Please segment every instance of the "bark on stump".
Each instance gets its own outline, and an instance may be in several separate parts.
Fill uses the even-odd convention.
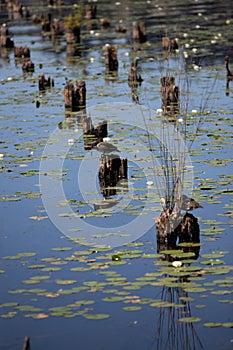
[[[31,60],[27,58],[23,58],[22,64],[22,68],[23,72],[34,72],[34,64]]]
[[[70,110],[73,111],[79,111],[85,108],[86,104],[86,88],[85,81],[77,80],[76,83],[76,90],[71,82],[67,82],[65,88],[64,87],[64,92],[65,108]]]
[[[0,46],[3,47],[8,48],[12,48],[14,47],[14,43],[13,38],[12,39],[9,35],[9,32],[7,27],[4,23],[1,27],[0,32]]]
[[[179,88],[175,83],[175,78],[173,77],[165,76],[167,77],[162,77],[160,81],[161,87],[162,100],[162,104],[163,114],[169,116],[173,117],[179,113]]]
[[[107,121],[105,121],[99,122],[95,128],[92,123],[91,117],[86,117],[83,121],[83,126],[84,144],[84,148],[85,150],[89,150],[95,147],[99,142],[103,142],[103,138],[106,137],[108,133],[107,128]]]
[[[146,31],[145,23],[143,22],[136,22],[136,21],[132,23],[133,31],[132,35],[133,37],[133,41],[138,43],[142,43],[146,42],[147,38]]]
[[[54,87],[54,80],[49,77],[47,79],[43,73],[41,73],[40,75],[39,73],[38,80],[38,86],[40,91],[45,91],[46,89],[47,88]]]
[[[132,99],[137,103],[139,102],[139,99],[137,91],[138,86],[140,86],[143,80],[141,77],[141,75],[137,73],[137,58],[135,58],[131,64],[130,71],[128,77],[128,84],[131,90]]]
[[[123,179],[127,179],[127,160],[126,158],[120,159],[118,155],[110,154],[102,154],[100,159],[99,166],[99,182],[102,194],[105,198],[115,195],[117,191],[115,188],[108,188],[111,187],[115,187],[120,180]]]
[[[170,52],[177,50],[178,50],[179,46],[178,41],[177,39],[171,39],[168,37],[162,37],[162,48],[167,51]]]
[[[200,243],[200,231],[198,221],[192,214],[186,212],[184,216],[181,213],[171,209],[167,209],[156,218],[156,231],[157,243],[161,245],[162,244],[171,247],[175,247],[178,239],[179,239],[179,243],[184,242],[191,242]]]
[[[80,26],[77,26],[72,29],[68,29],[65,34],[66,42],[68,44],[74,45],[75,44],[80,44]]]
[[[113,72],[118,70],[118,65],[117,50],[117,46],[115,45],[106,44],[103,48],[105,61],[106,71],[106,73]]]
[[[26,58],[30,58],[30,51],[29,47],[25,46],[24,47],[20,46],[14,46],[14,57],[17,58],[22,58],[22,57]]]
[[[96,18],[97,10],[97,6],[94,4],[87,4],[85,7],[86,15],[86,19],[91,20],[89,19],[94,19]]]

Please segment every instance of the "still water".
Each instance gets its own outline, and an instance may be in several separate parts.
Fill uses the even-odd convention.
[[[232,32],[233,12],[231,1],[175,1],[158,1],[97,2],[97,16],[96,20],[82,22],[80,55],[71,57],[67,53],[64,35],[53,43],[48,36],[41,36],[41,25],[33,23],[30,18],[15,18],[1,3],[1,24],[6,22],[16,46],[29,46],[36,72],[23,75],[20,63],[15,61],[13,50],[5,51],[1,48],[0,71],[1,196],[0,275],[1,283],[0,326],[1,332],[0,349],[22,349],[25,335],[30,337],[32,350],[47,348],[61,350],[68,348],[94,349],[232,349],[233,336],[232,329],[233,246],[232,241],[232,152],[233,82],[226,87],[225,55],[229,56],[233,66]],[[156,139],[161,136],[162,117],[159,111],[161,107],[160,77],[172,74],[180,90],[180,130],[188,148],[190,176],[187,182],[188,189],[204,208],[194,211],[200,226],[200,243],[194,253],[177,251],[172,254],[183,263],[182,267],[174,267],[167,257],[168,253],[156,244],[155,218],[163,211],[160,202],[164,189],[154,170],[161,166],[160,149],[155,143],[153,157],[149,149],[148,132]],[[66,119],[63,92],[67,80],[85,80],[87,92],[87,112],[95,127],[99,121],[108,120],[108,138],[120,149],[120,156],[128,158],[128,180],[117,185],[117,193],[111,196],[113,205],[107,206],[98,181],[98,167],[100,155],[95,149],[85,151],[82,126],[76,117]],[[50,12],[61,21],[72,9],[73,1],[65,1],[63,6],[47,7],[47,2],[24,1],[31,14]],[[102,46],[107,43],[117,44],[119,65],[117,77],[106,76]],[[133,102],[128,82],[129,65],[135,57],[139,57],[138,68],[144,81],[137,89],[139,104]],[[132,40],[132,22],[140,20],[146,23],[147,42],[135,45]],[[161,38],[165,35],[179,38],[179,51],[167,55],[161,48]],[[42,72],[55,80],[55,87],[39,93],[37,77]],[[101,28],[99,18],[109,18],[110,28]],[[115,25],[126,25],[127,33],[115,33]]]

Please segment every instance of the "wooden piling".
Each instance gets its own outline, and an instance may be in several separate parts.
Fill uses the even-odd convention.
[[[101,191],[104,197],[108,197],[116,194],[116,188],[114,188],[120,180],[124,178],[125,180],[127,177],[127,159],[120,159],[119,155],[109,154],[102,154],[100,158],[99,165],[99,172],[98,174]]]
[[[105,61],[106,73],[113,72],[118,70],[118,65],[117,50],[117,46],[115,45],[106,44],[103,48]]]
[[[147,38],[146,29],[145,23],[141,21],[137,22],[138,21],[134,21],[132,24],[132,31],[133,41],[138,43],[142,43],[146,42]]]
[[[13,37],[12,39],[9,35],[9,32],[7,27],[6,24],[3,24],[0,29],[0,46],[2,47],[9,48],[13,48],[14,46],[14,42]]]
[[[47,79],[43,73],[41,73],[40,75],[39,73],[38,80],[38,86],[40,91],[45,91],[46,89],[47,88],[54,87],[54,80],[49,77]]]
[[[162,48],[167,51],[170,52],[174,51],[179,49],[179,46],[178,39],[174,38],[175,39],[171,39],[168,37],[162,37]]]
[[[76,80],[76,89],[74,86],[71,82],[67,81],[64,91],[65,108],[70,110],[73,111],[79,111],[85,108],[86,104],[86,86],[85,81],[80,80]]]
[[[161,87],[162,103],[163,114],[166,115],[173,117],[179,113],[179,88],[175,83],[175,78],[173,77],[167,76],[161,78],[160,83]]]
[[[24,47],[22,46],[14,46],[14,57],[17,58],[30,58],[30,51],[29,47],[25,46]]]
[[[186,212],[184,216],[179,212],[171,209],[167,209],[159,215],[156,219],[156,235],[158,244],[164,244],[171,247],[175,247],[177,243],[177,239],[179,239],[179,243],[184,242],[192,242],[199,243],[200,239],[200,230],[198,222],[198,219],[191,214]]]
[[[91,20],[91,19],[95,19],[96,17],[97,12],[97,8],[96,4],[87,4],[85,7],[86,15],[86,19]]]

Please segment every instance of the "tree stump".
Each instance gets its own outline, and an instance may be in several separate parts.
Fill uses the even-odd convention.
[[[54,80],[49,77],[47,79],[43,73],[41,73],[40,75],[39,73],[38,80],[38,86],[40,91],[45,91],[46,89],[47,88],[54,87]]]
[[[75,99],[75,109],[80,110],[86,107],[86,85],[85,81],[79,80],[76,81]]]
[[[120,159],[118,155],[110,154],[102,154],[100,159],[99,166],[99,175],[98,173],[100,188],[102,193],[105,198],[115,195],[117,191],[115,187],[120,180],[124,178],[125,180],[127,177],[127,160],[126,158],[122,159]]]
[[[175,38],[176,39],[171,39],[168,37],[162,37],[162,48],[167,51],[170,52],[174,51],[179,49],[179,44],[177,39]]]
[[[9,35],[9,32],[7,27],[4,23],[1,27],[0,32],[0,46],[3,47],[8,48],[12,48],[14,47],[14,43],[13,38],[12,39]]]
[[[178,239],[179,239],[179,243],[184,242],[191,242],[200,243],[200,231],[198,221],[192,214],[186,212],[183,216],[180,211],[169,209],[167,209],[156,218],[156,231],[157,243],[161,245],[161,244],[166,245],[170,247],[175,247]]]
[[[143,80],[141,77],[141,75],[137,73],[137,64],[138,60],[136,57],[131,64],[130,71],[128,75],[128,84],[131,89],[132,100],[138,103],[139,102],[139,98],[137,93],[137,89],[139,85],[140,86]]]
[[[80,44],[80,26],[75,26],[75,27],[71,29],[67,29],[65,33],[66,43],[72,45]]]
[[[113,72],[118,70],[118,65],[117,50],[117,46],[115,45],[106,44],[103,48],[105,61],[106,71],[106,73]]]
[[[97,10],[97,6],[94,4],[87,4],[85,7],[86,15],[86,19],[91,20],[91,19],[95,19],[96,18]]]
[[[133,41],[138,43],[142,43],[146,42],[147,38],[146,31],[145,23],[143,22],[138,22],[134,21],[132,24],[133,29],[132,27],[133,33],[132,31]]]
[[[175,78],[173,77],[165,76],[167,77],[162,77],[160,81],[161,86],[162,102],[162,106],[163,114],[169,116],[173,117],[179,113],[179,89],[180,88],[175,85]]]
[[[64,92],[65,108],[70,110],[73,111],[79,111],[85,108],[86,104],[86,88],[85,81],[77,80],[76,83],[76,90],[71,82],[67,82],[65,88],[64,87]]]
[[[74,105],[74,95],[75,93],[74,86],[71,82],[67,82],[64,88],[64,94],[65,108],[70,110],[73,111]]]
[[[14,46],[14,57],[17,58],[22,58],[22,57],[26,58],[30,58],[30,51],[29,47],[25,46],[24,47],[20,46]]]
[[[23,72],[34,72],[34,64],[31,60],[27,58],[23,58],[22,64],[22,68]]]
[[[107,121],[103,121],[98,123],[95,129],[94,125],[93,127],[91,117],[87,117],[83,119],[83,126],[84,144],[84,148],[85,150],[89,150],[95,147],[99,142],[103,142],[103,138],[107,136],[108,132],[107,131]]]

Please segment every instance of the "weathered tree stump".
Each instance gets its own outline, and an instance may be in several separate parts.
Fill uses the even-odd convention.
[[[74,85],[70,82],[68,80],[64,88],[64,94],[65,108],[70,110],[73,111],[74,105],[74,93],[75,95]]]
[[[96,128],[93,126],[91,118],[86,116],[83,120],[83,126],[84,144],[84,148],[85,150],[89,150],[95,147],[98,143],[103,141],[103,138],[107,137],[108,132],[107,129],[107,121],[103,121],[98,123],[96,127]]]
[[[0,46],[2,47],[9,48],[13,48],[14,46],[14,42],[13,37],[12,39],[9,35],[9,32],[7,27],[6,24],[4,24],[1,26],[0,33]]]
[[[141,75],[137,73],[137,64],[138,60],[136,57],[131,64],[130,71],[128,75],[128,84],[131,89],[131,93],[133,101],[135,101],[137,104],[139,101],[139,99],[137,91],[138,86],[140,86],[143,80],[141,77]]]
[[[162,48],[167,51],[170,52],[174,51],[179,49],[179,44],[177,39],[176,38],[172,39],[171,39],[168,37],[162,37]]]
[[[78,44],[80,44],[80,26],[77,26],[71,29],[67,29],[65,33],[66,43],[69,44],[73,45]]]
[[[14,46],[14,57],[17,58],[30,58],[30,50],[27,46],[21,47],[23,46]]]
[[[100,18],[100,23],[102,28],[104,29],[108,29],[110,26],[110,22],[108,18]]]
[[[142,43],[146,42],[147,38],[145,23],[143,22],[138,22],[134,21],[132,24],[133,29],[132,27],[133,32],[132,33],[133,41],[138,43]]]
[[[115,45],[106,44],[103,48],[105,61],[106,70],[106,74],[107,73],[113,72],[118,70],[118,65],[117,50],[117,46]]]
[[[116,25],[115,27],[115,31],[119,33],[126,33],[127,31],[127,27],[124,25]]]
[[[49,77],[47,79],[43,73],[41,73],[40,75],[39,73],[38,80],[38,86],[40,91],[45,91],[46,89],[47,88],[54,87],[54,80]]]
[[[86,107],[86,85],[85,81],[81,80],[77,80],[76,82],[75,99],[75,109],[76,107],[79,111],[80,110]]]
[[[183,216],[180,211],[169,209],[167,209],[156,218],[156,232],[157,242],[160,244],[164,244],[168,246],[172,247],[176,246],[177,240],[179,237],[179,243],[184,242],[191,242],[200,243],[200,231],[198,221],[192,214],[186,212]]]
[[[34,64],[30,59],[24,58],[22,62],[22,68],[23,72],[34,72]]]
[[[77,80],[76,83],[76,90],[71,82],[67,82],[65,88],[64,87],[64,92],[65,108],[70,110],[73,111],[79,111],[84,108],[85,108],[86,104],[86,88],[85,81]]]
[[[45,33],[51,32],[52,16],[52,14],[50,13],[48,13],[47,17],[42,19],[41,24],[41,28],[42,34],[43,36],[47,34]]]
[[[117,191],[115,188],[111,188],[116,186],[118,182],[122,179],[127,179],[127,160],[126,158],[122,159],[120,159],[118,155],[110,154],[102,154],[100,159],[99,166],[99,172],[98,174],[101,191],[104,197],[109,197],[115,195]]]
[[[96,4],[87,4],[85,7],[86,15],[86,19],[91,20],[91,19],[95,19],[97,14],[97,8]]]
[[[162,103],[163,114],[169,116],[173,117],[179,113],[179,87],[176,86],[175,82],[175,78],[173,77],[165,76],[167,77],[162,77],[160,81],[161,85]]]

